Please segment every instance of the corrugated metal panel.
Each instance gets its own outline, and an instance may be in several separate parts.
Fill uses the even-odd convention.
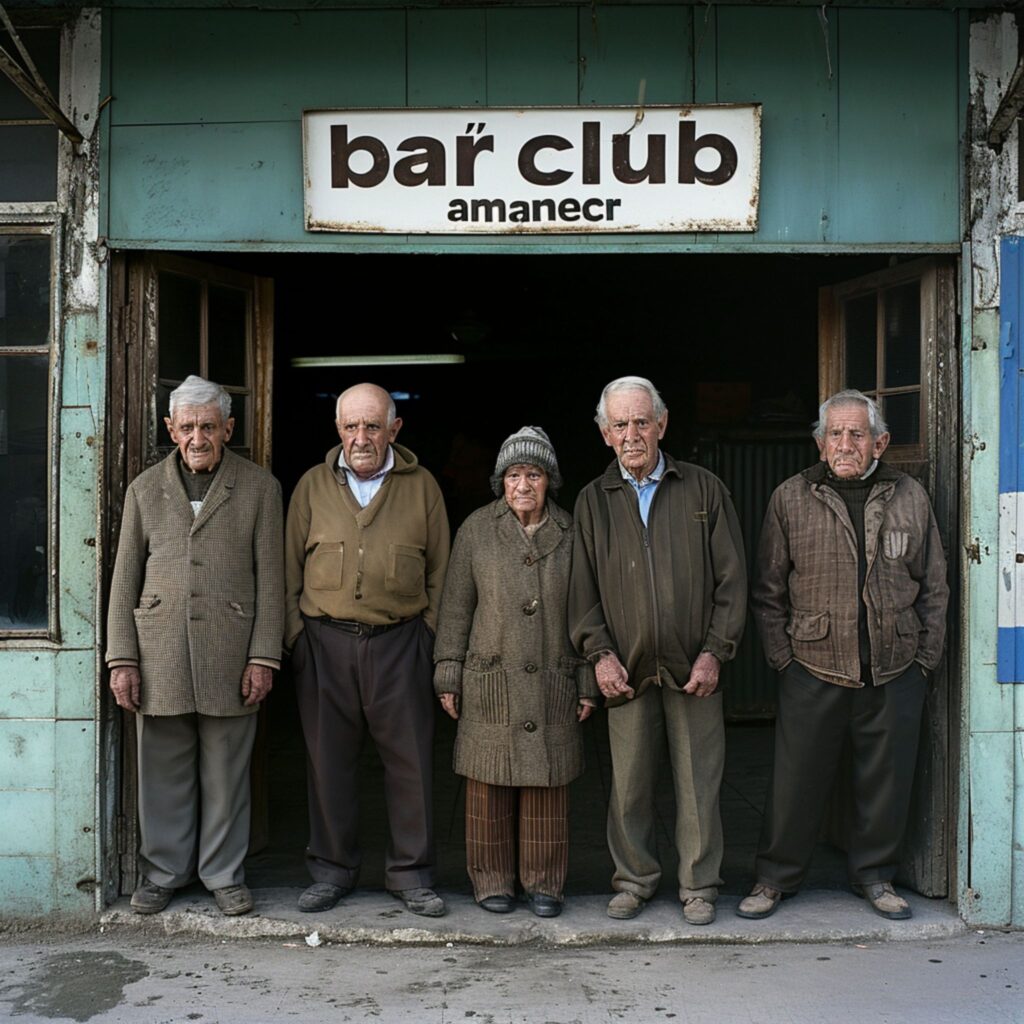
[[[720,477],[731,492],[743,533],[749,577],[753,579],[757,548],[765,511],[772,492],[780,482],[812,464],[818,458],[815,446],[806,434],[777,438],[704,440],[698,443],[697,462]],[[765,662],[756,628],[750,617],[736,658],[723,668],[724,706],[727,717],[733,719],[771,717],[774,713],[776,693],[776,675]]]

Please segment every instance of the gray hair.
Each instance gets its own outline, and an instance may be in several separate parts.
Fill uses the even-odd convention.
[[[606,401],[610,395],[621,391],[642,390],[648,394],[652,402],[655,420],[660,420],[667,411],[666,405],[652,382],[645,378],[637,376],[625,376],[616,379],[606,385],[602,392],[597,406],[595,420],[599,426],[603,428],[609,426],[606,411]]]
[[[888,432],[888,427],[875,401],[857,389],[847,389],[833,395],[819,406],[819,418],[813,428],[813,437],[819,441],[824,439],[827,417],[830,410],[839,406],[861,403],[867,408],[869,428],[874,439]]]
[[[169,416],[173,420],[176,407],[201,407],[213,404],[218,404],[223,421],[225,425],[231,414],[231,397],[223,387],[196,375],[191,375],[169,395]]]
[[[397,408],[394,400],[390,393],[386,392],[388,400],[386,427],[390,428],[397,417]],[[335,412],[335,420],[340,420],[341,403],[343,398],[346,393],[362,385],[356,385],[340,393],[336,401]],[[385,391],[381,387],[380,391]]]

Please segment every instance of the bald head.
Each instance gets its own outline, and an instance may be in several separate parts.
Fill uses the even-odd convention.
[[[365,479],[374,475],[383,467],[387,457],[388,447],[396,438],[403,421],[396,416],[395,405],[388,392],[374,384],[362,383],[349,388],[339,396],[336,407],[336,424],[343,446],[345,460],[350,469],[358,476]]]

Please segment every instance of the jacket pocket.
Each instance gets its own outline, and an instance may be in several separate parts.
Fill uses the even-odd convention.
[[[575,679],[571,676],[556,671],[548,671],[544,673],[545,687],[545,722],[552,725],[576,724],[576,711],[578,700]]]
[[[307,555],[304,574],[304,585],[311,590],[336,590],[341,589],[343,577],[344,542],[321,542]]]
[[[812,642],[822,640],[828,635],[830,622],[829,611],[815,612],[803,611],[794,609],[785,630],[795,642]]]
[[[160,606],[162,602],[161,597],[155,594],[143,594],[139,599],[138,607],[132,611],[136,617],[144,615]]]
[[[425,593],[425,559],[420,549],[410,545],[393,544],[389,545],[388,566],[385,582],[386,589],[396,595],[406,597],[417,597]]]
[[[508,694],[507,675],[500,667],[487,671],[478,671],[470,668],[470,658],[467,656],[462,679],[462,715],[466,720],[493,725],[507,726],[509,721]]]

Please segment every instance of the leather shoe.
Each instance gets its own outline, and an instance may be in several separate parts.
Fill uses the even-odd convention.
[[[254,905],[251,893],[247,886],[242,884],[214,889],[212,893],[220,911],[227,916],[236,916],[248,913],[252,910]]]
[[[538,917],[547,918],[558,916],[562,910],[562,903],[549,895],[538,893],[527,893],[526,900],[528,908]]]
[[[391,894],[402,902],[409,911],[420,916],[437,917],[444,916],[446,909],[443,899],[432,889],[425,887],[418,887],[402,890],[389,890]]]
[[[140,914],[150,914],[162,911],[168,904],[174,894],[174,890],[156,884],[143,876],[131,898],[130,905],[133,912]]]
[[[331,909],[345,896],[352,892],[353,886],[344,887],[325,882],[315,882],[306,889],[300,896],[298,902],[298,909],[303,912],[323,912]]]
[[[891,883],[887,882],[878,882],[870,884],[853,886],[854,892],[868,901],[876,913],[885,918],[892,920],[908,919],[912,916],[912,912],[907,902],[896,893]]]
[[[610,901],[607,907],[607,914],[610,918],[623,920],[635,918],[644,908],[646,900],[629,891],[619,891]]]
[[[782,897],[781,891],[757,882],[753,887],[748,895],[739,904],[736,911],[738,917],[750,919],[760,919],[768,917],[775,912]]]
[[[682,906],[684,918],[689,925],[707,925],[713,923],[716,916],[716,909],[714,903],[702,897],[690,897],[683,901]]]
[[[478,905],[485,910],[494,913],[502,914],[512,912],[514,908],[513,900],[509,895],[503,894],[498,894],[486,897],[478,901]]]

